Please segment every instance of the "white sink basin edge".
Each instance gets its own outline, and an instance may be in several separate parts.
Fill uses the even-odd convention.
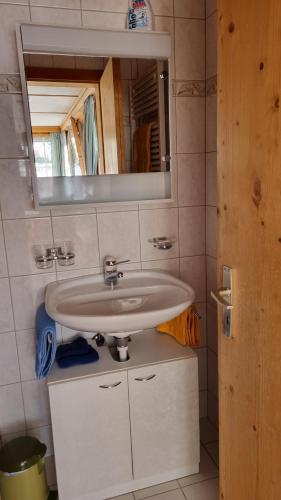
[[[54,282],[47,285],[45,301],[47,313],[57,322],[62,325],[78,331],[113,334],[130,334],[134,332],[154,327],[177,316],[193,303],[195,298],[194,290],[186,283],[163,271],[147,270],[143,271],[124,271],[124,277],[119,279],[118,285],[112,289],[104,284],[103,274],[91,275]]]

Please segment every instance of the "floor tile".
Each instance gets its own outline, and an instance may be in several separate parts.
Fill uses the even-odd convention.
[[[179,489],[163,493],[158,495],[154,495],[154,496],[148,498],[147,500],[184,500],[185,497],[180,489]]]
[[[147,488],[139,490],[134,492],[135,499],[137,500],[141,500],[149,498],[154,495],[156,495],[174,490],[178,488],[178,484],[177,481],[170,481],[164,483]]]
[[[218,500],[219,491],[218,478],[210,480],[188,486],[183,489],[184,494],[187,500]]]
[[[219,467],[219,446],[218,442],[212,442],[214,443],[209,443],[205,446],[207,451],[212,458]]]
[[[200,421],[200,440],[204,445],[211,442],[218,441],[218,431],[216,427],[212,424],[208,418],[202,418]]]
[[[178,481],[181,487],[183,487],[209,479],[218,477],[218,470],[213,461],[208,455],[206,451],[201,447],[200,469],[198,474],[187,476],[180,479]],[[206,500],[203,496],[201,500]]]
[[[134,500],[134,497],[132,493],[127,493],[129,494],[125,494],[120,496],[118,496],[107,500]]]

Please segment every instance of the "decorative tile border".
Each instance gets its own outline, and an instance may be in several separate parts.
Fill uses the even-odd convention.
[[[209,78],[206,82],[206,96],[209,96],[217,94],[217,77],[216,75],[213,77]]]
[[[174,81],[174,95],[182,97],[205,97],[206,89],[205,81],[201,80],[195,80],[190,81]]]
[[[21,91],[21,85],[20,76],[15,74],[11,75],[0,75],[0,93],[20,93]]]

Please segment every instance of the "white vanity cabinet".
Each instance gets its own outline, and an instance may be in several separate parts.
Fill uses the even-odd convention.
[[[188,359],[135,369],[128,371],[132,445],[134,479],[159,475],[159,480],[173,474],[178,475],[181,469],[184,476],[187,466],[199,462],[198,417],[198,395],[197,368],[197,358]]]
[[[91,500],[96,498],[95,493],[109,487],[132,480],[132,468],[130,430],[127,378],[126,371],[82,379],[55,385],[49,387],[56,466],[59,492],[59,500]]]
[[[100,348],[100,361],[94,365],[61,370],[56,366],[49,380],[49,390],[56,465],[59,495],[59,500],[102,500],[128,492],[198,472],[199,468],[199,434],[198,371],[197,357],[191,349],[180,346],[166,336],[154,335],[146,338],[133,339],[130,346],[131,350],[135,347],[140,352],[125,363],[119,363],[111,359],[108,347]]]

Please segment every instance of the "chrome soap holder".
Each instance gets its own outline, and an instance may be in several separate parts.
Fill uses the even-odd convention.
[[[149,242],[153,244],[154,247],[160,250],[170,250],[175,242],[175,240],[167,237],[165,236],[162,237],[155,237],[152,239],[148,240]]]
[[[69,249],[65,249],[60,246],[56,247],[46,248],[42,254],[35,256],[35,260],[37,268],[42,269],[53,268],[53,261],[57,261],[59,265],[64,266],[69,266],[75,264],[75,254],[71,251]]]

